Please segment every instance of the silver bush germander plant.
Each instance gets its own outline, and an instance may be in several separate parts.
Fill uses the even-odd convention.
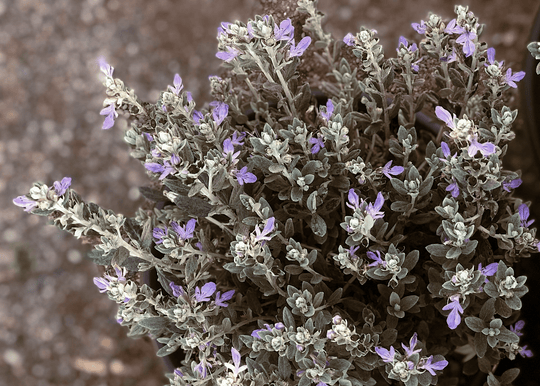
[[[460,376],[483,372],[488,385],[510,385],[520,371],[514,368],[498,375],[497,366],[502,359],[533,355],[520,341],[523,321],[518,320],[527,277],[515,277],[512,266],[539,249],[527,204],[511,195],[521,182],[517,173],[504,169],[501,161],[514,134],[512,127],[518,111],[508,108],[508,92],[524,75],[495,60],[495,50],[478,40],[483,28],[467,7],[456,6],[456,18],[448,22],[433,14],[413,27],[423,38],[418,44],[400,38],[396,58],[386,58],[375,31],[365,28],[338,41],[323,31],[315,0],[300,0],[292,19],[276,20],[271,14],[245,22],[223,23],[218,30],[219,53],[226,69],[224,77],[210,77],[213,102],[199,110],[178,74],[155,104],[143,102],[121,80],[113,78],[113,68],[101,59],[107,93],[103,129],[111,128],[120,111],[133,120],[124,137],[132,149],[131,155],[142,162],[154,183],[139,190],[149,200],[131,219],[82,200],[72,189],[68,176],[50,186],[39,183],[13,201],[28,212],[50,217],[57,226],[96,246],[89,256],[107,272],[93,282],[118,304],[118,322],[129,329],[129,337],[151,336],[164,345],[157,353],[160,357],[181,350],[186,357],[169,376],[171,385],[372,385],[386,383],[410,386],[435,384],[456,385]],[[138,272],[154,269],[162,288],[157,290],[141,283]],[[432,117],[439,131],[430,130],[415,121],[419,111]]]

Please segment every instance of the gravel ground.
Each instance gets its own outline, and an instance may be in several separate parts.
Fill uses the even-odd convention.
[[[99,113],[105,95],[95,58],[103,54],[115,69],[115,73],[144,100],[155,101],[160,91],[171,84],[175,72],[180,72],[186,87],[200,104],[209,100],[207,76],[218,72],[219,60],[214,57],[216,29],[221,21],[246,20],[260,8],[256,0],[154,0],[150,2],[139,0],[0,0],[0,123],[0,322],[0,385],[73,386],[160,385],[164,383],[163,371],[149,339],[129,340],[114,320],[116,306],[94,287],[91,280],[99,272],[84,256],[89,249],[67,234],[49,226],[46,219],[26,214],[10,202],[14,197],[27,192],[33,181],[42,181],[48,184],[65,176],[73,177],[73,186],[85,199],[130,216],[141,201],[136,187],[146,184],[148,180],[139,162],[130,158],[121,137],[126,121],[120,118],[112,130],[102,131]],[[418,37],[409,24],[426,17],[428,9],[448,18],[453,15],[453,3],[439,0],[320,0],[320,7],[328,16],[328,29],[339,38],[363,25],[377,29],[388,54],[392,55],[400,33],[409,38]],[[471,9],[487,26],[484,39],[497,49],[497,60],[504,59],[517,72],[526,53],[527,35],[538,7],[534,0],[470,0]],[[540,197],[537,170],[530,149],[521,129],[507,159],[507,168],[523,170],[524,185],[518,193],[529,199]]]

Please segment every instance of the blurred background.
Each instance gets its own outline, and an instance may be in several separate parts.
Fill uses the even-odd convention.
[[[130,158],[122,137],[126,122],[122,117],[109,131],[101,131],[103,118],[99,114],[105,94],[96,60],[102,54],[115,69],[114,76],[120,78],[144,100],[154,102],[178,72],[199,105],[210,100],[207,76],[219,73],[219,60],[215,58],[217,28],[222,21],[247,20],[262,9],[257,0],[19,0],[0,0],[0,360],[0,384],[39,386],[151,386],[164,384],[163,370],[149,339],[133,340],[126,337],[126,330],[115,322],[116,306],[91,283],[98,270],[85,257],[90,248],[47,223],[45,218],[29,215],[11,203],[14,197],[26,193],[35,180],[49,185],[65,176],[73,177],[72,186],[83,198],[131,217],[141,201],[137,188],[149,182],[140,163]],[[399,36],[420,39],[409,24],[426,18],[429,10],[449,19],[453,17],[454,2],[439,0],[320,0],[320,9],[327,14],[326,27],[339,39],[363,25],[377,29],[387,55],[393,56]],[[463,0],[487,27],[482,38],[497,50],[497,60],[503,60],[515,71],[522,69],[529,32],[539,5],[535,0]],[[512,143],[504,166],[510,170],[522,169],[524,183],[517,191],[518,196],[537,201],[533,209],[537,219],[540,187],[536,162],[524,128],[517,122],[518,139]],[[525,297],[525,308],[532,301],[533,294]]]

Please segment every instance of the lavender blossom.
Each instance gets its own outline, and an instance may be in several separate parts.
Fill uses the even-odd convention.
[[[401,45],[403,45],[405,48],[406,49],[411,52],[414,52],[418,50],[416,43],[412,43],[409,47],[409,43],[408,41],[404,36],[400,36],[398,40],[398,46],[396,49],[396,50],[399,54]]]
[[[503,185],[503,190],[510,192],[510,187],[511,189],[515,189],[517,188],[522,184],[522,180],[519,178],[517,178],[508,182],[504,182]]]
[[[451,192],[452,197],[456,198],[459,196],[460,190],[457,182],[453,177],[453,182],[447,186],[445,190]]]
[[[343,39],[343,42],[348,46],[354,46],[355,42],[355,38],[353,34],[349,33],[347,33]]]
[[[327,121],[329,121],[333,113],[334,109],[334,105],[331,99],[328,99],[327,103],[326,104],[326,112],[321,111],[320,113],[323,118]]]
[[[224,51],[220,51],[216,53],[216,57],[226,62],[230,62],[240,54],[240,51],[232,47],[228,46],[225,48],[228,50]]]
[[[190,219],[186,224],[184,227],[180,226],[179,224],[174,221],[171,222],[171,226],[176,233],[178,234],[179,238],[185,241],[189,240],[189,239],[193,238],[193,234],[197,220],[195,219]]]
[[[223,153],[222,153],[225,158],[230,154],[233,162],[240,154],[240,151],[234,153],[234,147],[232,143],[231,139],[227,138],[223,143]]]
[[[203,114],[199,111],[197,110],[193,110],[193,120],[196,125],[198,125],[200,124],[200,120],[204,118]]]
[[[521,226],[524,227],[529,227],[536,220],[532,219],[528,221],[528,219],[530,215],[529,207],[525,204],[521,204],[518,209],[519,214],[521,222]]]
[[[454,48],[452,48],[452,52],[446,56],[441,57],[440,60],[447,63],[455,62],[457,60],[457,56]]]
[[[98,288],[100,293],[104,293],[105,292],[110,288],[111,284],[108,280],[102,277],[95,277],[93,278],[93,282]]]
[[[451,156],[451,153],[449,147],[447,143],[443,141],[442,143],[441,141],[441,148],[443,152],[443,155],[447,158]]]
[[[240,185],[244,185],[244,183],[253,183],[257,181],[257,176],[252,173],[247,171],[247,166],[245,166],[236,172],[236,178],[238,182]]]
[[[64,177],[60,182],[56,181],[53,184],[55,192],[58,196],[60,196],[64,195],[67,190],[71,185],[72,178],[68,177]]]
[[[274,35],[276,40],[284,40],[288,42],[292,41],[294,38],[294,27],[292,26],[290,18],[287,18],[281,22],[279,26],[275,23],[274,31]]]
[[[391,160],[385,164],[381,171],[387,178],[392,179],[392,175],[397,175],[401,174],[404,170],[405,169],[401,166],[397,166],[391,167],[393,161]]]
[[[417,333],[415,332],[411,338],[409,343],[409,347],[402,343],[401,344],[406,353],[407,358],[415,354],[415,353],[419,353],[423,350],[419,349],[414,350],[415,347],[417,343]]]
[[[231,350],[234,367],[232,364],[228,363],[224,363],[224,366],[228,368],[233,371],[234,376],[236,376],[241,372],[246,370],[247,369],[247,365],[240,366],[241,360],[241,356],[239,352],[233,347],[232,346]]]
[[[163,239],[166,235],[167,237],[168,230],[166,227],[164,231],[162,228],[156,227],[153,230],[153,236],[156,240],[155,244],[159,244],[163,243]]]
[[[369,251],[367,251],[367,257],[375,261],[373,262],[368,265],[369,267],[378,266],[383,266],[383,268],[386,264],[387,263],[383,260],[382,260],[380,251],[376,250],[375,252]]]
[[[525,324],[525,321],[521,320],[518,321],[514,324],[516,325],[510,326],[510,331],[514,333],[518,336],[523,336],[523,334],[521,331],[523,328]]]
[[[151,134],[144,132],[143,134],[148,141],[151,142],[154,140]]]
[[[452,19],[449,23],[445,30],[445,32],[452,34],[460,34],[460,36],[456,39],[456,43],[463,45],[463,51],[467,58],[475,52],[476,47],[474,41],[477,37],[476,33],[473,31],[458,25],[457,26],[456,19]]]
[[[376,219],[383,218],[385,213],[380,211],[385,201],[383,196],[381,192],[378,192],[376,200],[374,204],[369,203],[366,209],[366,211],[374,220]]]
[[[470,140],[470,144],[468,149],[468,153],[470,157],[473,157],[479,150],[483,156],[487,156],[492,154],[495,153],[496,149],[495,145],[489,142],[484,143],[480,143],[478,142],[476,137],[472,137]]]
[[[295,45],[294,40],[291,40],[291,45],[289,53],[289,57],[297,57],[302,56],[305,51],[309,46],[311,42],[311,38],[309,36],[305,36],[298,44],[299,45]]]
[[[216,288],[216,284],[213,282],[209,282],[200,288],[197,286],[195,290],[195,297],[196,301],[201,302],[206,302],[210,300],[210,296],[215,292]]]
[[[159,180],[162,180],[168,176],[169,174],[174,173],[175,169],[172,166],[169,161],[165,160],[163,165],[162,165],[158,163],[145,163],[145,168],[150,171],[154,173],[161,173]]]
[[[215,106],[213,112],[213,118],[217,126],[219,126],[224,120],[227,116],[228,115],[229,107],[226,103],[213,101],[211,105]]]
[[[104,130],[110,129],[114,124],[115,120],[118,116],[118,113],[116,112],[114,102],[104,108],[100,111],[100,115],[106,116],[102,128]]]
[[[523,79],[525,75],[526,75],[524,71],[520,71],[514,74],[512,74],[512,69],[510,68],[509,67],[505,75],[505,81],[507,85],[513,88],[517,88],[516,81],[519,81]]]
[[[520,355],[525,358],[526,357],[532,357],[533,355],[532,351],[527,349],[527,345],[524,345],[519,352]]]
[[[350,202],[345,204],[352,209],[356,209],[360,207],[360,202],[359,197],[354,190],[355,189],[350,189],[348,195],[348,201]]]
[[[246,132],[241,132],[239,137],[237,132],[236,130],[233,134],[231,142],[234,145],[239,146],[243,146],[244,144],[244,142],[240,142],[247,136]]]
[[[451,115],[448,111],[440,106],[436,106],[435,111],[436,115],[440,120],[444,121],[449,128],[453,129],[457,128],[456,127],[454,122],[457,118],[455,114]]]
[[[38,203],[27,197],[23,195],[17,197],[13,199],[13,203],[18,206],[21,207],[25,208],[24,211],[26,212],[30,212],[36,207],[37,207]]]
[[[390,363],[394,361],[395,359],[395,350],[393,346],[390,346],[390,350],[388,350],[382,347],[375,347],[375,350],[378,355],[382,358],[384,363]]]
[[[495,48],[491,47],[487,49],[487,53],[488,63],[484,63],[485,66],[488,67],[491,65],[495,65],[498,66],[499,69],[501,69],[504,63],[504,61],[498,62],[495,61],[495,54],[496,52]]]
[[[317,154],[321,149],[325,147],[324,143],[323,138],[319,133],[317,138],[310,138],[308,142],[314,145],[313,146],[311,149],[311,153],[313,154]]]
[[[274,227],[275,218],[274,217],[270,217],[267,221],[265,226],[261,234],[260,229],[258,224],[255,228],[256,235],[255,240],[255,241],[270,240],[272,238],[267,236],[269,233],[273,231]]]
[[[432,363],[433,358],[432,354],[427,360],[425,363],[419,365],[418,368],[428,370],[428,371],[432,376],[436,376],[437,375],[434,370],[442,370],[448,365],[448,361],[444,360],[436,362],[437,363]]]
[[[177,285],[173,282],[171,281],[169,284],[170,287],[173,292],[173,295],[176,297],[184,296],[185,292],[182,287],[182,286]]]
[[[212,365],[204,360],[204,359],[196,366],[195,366],[194,370],[198,372],[202,379],[206,378],[208,374],[207,366],[211,367],[212,369]]]
[[[420,23],[412,23],[411,25],[414,30],[418,33],[421,34],[425,34],[426,32],[426,25],[424,20],[421,20]]]
[[[220,291],[217,292],[215,298],[215,303],[217,306],[226,307],[229,305],[223,302],[230,300],[233,296],[235,292],[235,290],[230,290],[222,294],[221,293]]]
[[[173,82],[174,87],[169,85],[168,88],[169,89],[176,95],[178,96],[180,92],[183,88],[182,80],[179,74],[175,74]]]
[[[460,296],[459,294],[450,296],[451,302],[442,308],[442,310],[451,310],[451,311],[447,318],[447,323],[450,329],[456,329],[461,322],[461,318],[460,314],[463,314],[464,311],[462,307],[459,302]]]
[[[100,67],[100,69],[106,76],[111,77],[112,77],[114,69],[113,67],[112,67],[106,62],[104,57],[99,57],[98,59],[98,63]]]

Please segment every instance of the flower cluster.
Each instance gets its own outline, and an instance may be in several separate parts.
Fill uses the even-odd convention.
[[[160,342],[159,357],[181,351],[185,356],[168,375],[171,385],[373,385],[393,382],[410,386],[436,384],[439,378],[463,377],[464,385],[475,370],[485,372],[488,379],[511,378],[496,372],[501,359],[530,356],[519,315],[527,289],[525,276],[514,275],[514,266],[540,249],[528,204],[513,195],[522,182],[518,173],[506,169],[501,161],[512,138],[517,112],[504,104],[524,75],[495,60],[495,50],[479,40],[483,27],[467,7],[458,6],[453,21],[434,15],[412,26],[421,36],[420,42],[400,38],[393,58],[386,57],[375,30],[363,27],[337,41],[322,29],[322,16],[314,0],[299,0],[297,9],[275,13],[291,17],[258,16],[246,22],[222,23],[218,29],[218,58],[223,61],[223,75],[209,77],[213,102],[198,106],[178,73],[155,103],[142,102],[120,79],[113,78],[113,68],[102,58],[99,62],[106,88],[103,129],[112,128],[120,113],[133,121],[123,136],[153,183],[139,188],[146,201],[130,219],[85,201],[72,189],[69,176],[48,186],[37,182],[28,194],[14,198],[14,204],[33,214],[48,216],[54,224],[95,246],[88,257],[107,268],[103,277],[93,279],[96,286],[118,304],[117,320],[134,337],[150,336]],[[138,272],[146,272],[154,279],[140,282]],[[540,57],[538,45],[529,47]]]

